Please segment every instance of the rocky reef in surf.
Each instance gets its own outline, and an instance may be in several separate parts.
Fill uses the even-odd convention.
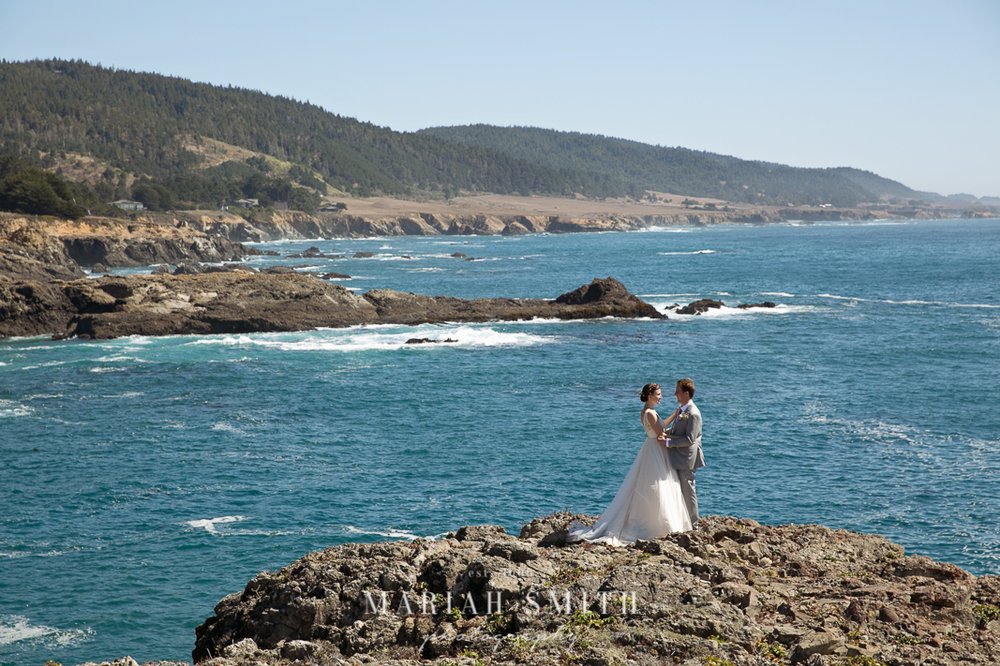
[[[632,294],[615,278],[601,278],[552,300],[503,298],[463,299],[378,289],[359,295],[313,275],[291,272],[254,272],[237,269],[229,271],[174,275],[139,275],[65,281],[17,281],[0,279],[0,336],[43,335],[103,339],[132,335],[218,334],[307,330],[319,327],[342,327],[367,324],[411,324],[529,320],[534,318],[579,319],[610,317],[663,319],[665,315]]]

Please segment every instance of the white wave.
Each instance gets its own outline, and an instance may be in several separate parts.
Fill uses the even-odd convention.
[[[101,362],[119,362],[134,361],[138,362],[142,360],[142,359],[136,357],[119,354],[120,355],[111,355],[100,357],[94,360]]]
[[[406,269],[408,272],[419,273],[425,273],[442,272],[446,269],[439,267],[425,267],[421,268]]]
[[[687,298],[700,296],[700,294],[692,293],[656,293],[652,294],[642,294],[638,297],[644,299],[649,298]]]
[[[64,365],[71,361],[62,361],[54,360],[32,365],[22,367],[21,370],[31,370],[46,367],[56,367]]]
[[[786,292],[761,292],[761,295],[767,296],[786,297],[790,298],[795,297],[795,294],[790,293]]]
[[[95,634],[91,628],[83,629],[63,630],[43,625],[33,625],[28,617],[16,615],[5,615],[0,617],[0,645],[9,645],[23,641],[39,641],[56,646],[67,646],[88,638]]]
[[[225,432],[242,436],[246,434],[244,431],[237,427],[225,422],[217,422],[211,426],[211,430]]]
[[[817,297],[826,299],[856,302],[878,303],[896,305],[929,306],[951,308],[990,309],[1000,309],[1000,304],[963,303],[944,301],[940,301],[916,299],[897,300],[889,299],[874,299],[852,296],[848,296],[825,293],[820,293]]]
[[[98,374],[107,373],[123,372],[127,368],[115,367],[111,367],[100,366],[89,369],[89,372]]]
[[[64,550],[51,550],[39,552],[21,551],[0,551],[0,558],[17,559],[27,557],[35,557],[42,558],[57,557],[68,553],[72,553],[81,551],[82,547],[72,547]]]
[[[693,255],[701,255],[714,254],[718,252],[711,249],[701,249],[703,250],[691,251],[679,251],[663,252],[659,252],[656,254],[663,256],[670,256]]]
[[[656,226],[650,226],[636,230],[637,232],[644,233],[690,233],[693,229],[687,228],[670,227]]]
[[[10,418],[28,416],[34,412],[34,409],[28,406],[9,400],[0,399],[0,418]]]
[[[207,519],[202,519],[187,521],[184,524],[194,529],[204,529],[210,533],[217,533],[216,525],[238,522],[248,519],[244,516],[237,515],[233,516],[224,516]]]
[[[509,332],[470,326],[420,326],[401,330],[395,326],[375,328],[356,327],[344,330],[328,329],[291,339],[266,334],[227,336],[195,341],[187,344],[198,345],[217,345],[233,347],[259,347],[287,351],[319,351],[344,352],[398,350],[404,348],[418,350],[449,348],[517,347],[553,343],[555,338],[520,332]],[[425,338],[442,344],[406,344],[412,338]]]
[[[4,366],[8,365],[8,363],[0,361],[0,366]]]
[[[748,308],[744,309],[726,306],[718,308],[711,308],[699,315],[686,315],[677,313],[675,304],[662,304],[650,303],[656,308],[673,319],[684,320],[699,318],[722,319],[743,316],[801,314],[819,312],[823,310],[814,306],[777,304],[775,308]]]
[[[434,540],[441,537],[444,533],[439,535],[425,536],[418,535],[412,532],[401,530],[397,530],[390,528],[386,530],[366,530],[350,525],[346,525],[343,530],[349,534],[359,534],[381,536],[389,538],[398,539],[414,540],[421,539]]]

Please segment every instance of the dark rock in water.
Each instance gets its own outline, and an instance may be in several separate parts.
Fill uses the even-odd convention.
[[[168,264],[161,264],[154,267],[151,273],[153,275],[160,275],[171,274],[171,270]]]
[[[324,279],[329,279],[342,280],[353,279],[350,275],[345,274],[336,272],[329,272],[320,275]]]
[[[408,345],[421,344],[453,343],[457,343],[459,341],[456,339],[448,338],[441,340],[437,339],[423,338],[410,338],[404,343]]]
[[[281,256],[279,252],[272,250],[266,250],[262,251],[258,251],[257,254],[264,256],[276,257]]]
[[[454,258],[467,258],[465,257],[468,256],[461,252],[455,252],[450,255],[450,256]]]
[[[619,548],[593,544],[563,544],[569,521],[593,522],[593,518],[562,513],[533,520],[515,537],[496,525],[464,526],[444,538],[343,545],[309,554],[278,571],[258,574],[241,590],[222,599],[196,633],[193,661],[210,666],[289,664],[292,658],[315,664],[367,664],[466,663],[470,654],[487,655],[489,664],[620,663],[730,664],[748,666],[765,663],[840,664],[1000,664],[1000,577],[974,577],[957,567],[904,553],[903,548],[881,537],[809,525],[766,526],[747,519],[706,515],[693,530]]]
[[[584,285],[570,292],[564,293],[555,299],[556,303],[572,305],[582,305],[607,300],[625,297],[629,295],[624,286],[613,278],[609,277],[604,279],[595,279],[588,285]]]
[[[775,302],[767,301],[763,302],[752,304],[740,304],[736,307],[740,309],[761,308],[774,308],[778,306]]]
[[[313,258],[336,259],[341,259],[343,255],[330,254],[326,254],[320,251],[320,249],[316,247],[310,247],[300,253],[291,254],[287,255],[287,258]]]
[[[711,309],[724,307],[724,303],[720,301],[709,299],[700,299],[689,304],[677,310],[676,313],[682,315],[699,315]]]
[[[354,253],[353,258],[371,258],[375,256],[375,253],[366,251],[360,251]]]
[[[304,330],[320,327],[336,327],[378,323],[415,325],[425,323],[521,320],[539,318],[584,319],[610,316],[664,318],[653,307],[632,295],[614,279],[596,280],[598,298],[575,304],[536,299],[499,298],[467,300],[448,297],[433,297],[388,290],[374,290],[360,296],[311,274],[298,273],[289,267],[272,267],[255,274],[235,265],[236,271],[221,266],[211,272],[175,271],[175,275],[137,275],[101,278],[50,285],[45,283],[5,281],[0,302],[0,336],[48,334],[86,338],[110,338],[128,335],[155,335],[233,333]]]
[[[190,264],[182,263],[177,265],[173,272],[173,275],[193,275],[205,272],[204,267],[199,264]]]

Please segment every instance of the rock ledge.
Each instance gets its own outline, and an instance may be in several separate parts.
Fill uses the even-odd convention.
[[[309,554],[279,571],[259,574],[242,591],[224,598],[196,633],[195,662],[212,666],[244,664],[415,664],[428,659],[436,663],[743,664],[793,663],[868,666],[880,664],[995,664],[1000,662],[1000,577],[975,577],[953,565],[905,554],[901,547],[881,537],[806,525],[765,526],[748,519],[706,516],[693,531],[619,548],[590,544],[564,545],[565,524],[584,517],[560,513],[531,521],[516,537],[493,525],[464,527],[442,539],[345,545]]]

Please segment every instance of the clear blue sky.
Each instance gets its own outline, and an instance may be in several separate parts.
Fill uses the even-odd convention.
[[[334,112],[400,130],[455,124],[525,125],[601,134],[802,166],[852,166],[876,172],[921,190],[1000,196],[1000,0],[755,0],[687,2],[506,0],[502,2],[452,1],[234,1],[0,0],[0,58],[11,60],[58,57],[255,89],[312,102]]]

